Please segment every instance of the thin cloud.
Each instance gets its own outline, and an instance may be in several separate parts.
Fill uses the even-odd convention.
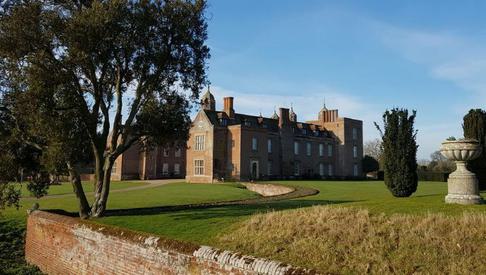
[[[485,75],[486,69],[486,49],[484,41],[479,41],[459,36],[446,31],[429,31],[401,28],[381,22],[372,21],[371,25],[376,35],[380,38],[384,45],[396,51],[404,57],[427,68],[430,74],[434,78],[452,82],[461,89],[470,93],[473,103],[486,104],[486,79]]]

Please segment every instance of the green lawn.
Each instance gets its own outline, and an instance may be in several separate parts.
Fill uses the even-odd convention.
[[[471,206],[447,205],[442,201],[448,189],[446,183],[426,182],[420,182],[418,191],[411,198],[393,198],[382,182],[376,182],[364,181],[360,182],[326,181],[282,181],[281,184],[309,187],[317,189],[321,192],[314,196],[286,201],[257,205],[230,206],[205,209],[197,209],[161,212],[154,214],[114,216],[97,219],[93,221],[167,236],[171,238],[191,241],[204,244],[215,245],[217,235],[233,230],[232,226],[255,213],[276,210],[281,210],[328,204],[344,206],[356,206],[369,209],[371,213],[383,213],[388,214],[399,213],[422,214],[438,212],[453,215],[459,214],[465,211],[477,211],[486,212],[486,205]],[[108,208],[113,209],[119,209],[177,205],[240,199],[253,198],[257,195],[242,188],[236,184],[194,184],[178,183],[157,187],[157,188],[110,194]],[[42,209],[63,209],[69,211],[76,211],[76,202],[73,196],[61,198],[45,198],[38,201]],[[10,209],[4,212],[6,217],[21,222],[25,221],[25,211],[37,200],[30,198],[23,198],[21,211]]]
[[[49,195],[53,195],[72,194],[74,189],[70,183],[63,183],[59,185],[53,185],[49,187],[48,192]],[[122,189],[130,187],[146,185],[149,183],[141,181],[130,182],[132,181],[115,181],[110,184],[111,190]],[[27,183],[21,184],[21,189],[22,197],[30,197],[31,195],[27,188]],[[93,192],[93,182],[83,182],[82,184],[85,192]]]
[[[130,192],[111,193],[109,198],[108,205],[108,209],[119,209],[151,207],[177,205],[210,202],[245,199],[257,197],[258,196],[254,193],[242,188],[237,184],[199,184],[193,185],[185,183],[175,183],[147,189],[128,191]],[[54,197],[45,197],[40,199],[30,198],[22,198],[19,211],[13,208],[9,208],[2,212],[4,218],[21,223],[25,223],[26,212],[35,202],[39,203],[41,209],[60,209],[72,212],[77,211],[77,202],[73,194],[72,196]],[[110,185],[115,189],[121,189],[124,182],[117,182]],[[124,188],[142,184],[137,182],[131,183],[127,183]],[[88,199],[92,201],[92,195],[88,195]],[[66,185],[63,189],[71,187]],[[104,219],[99,219],[96,221],[101,221]]]
[[[367,209],[372,214],[386,214],[380,217],[394,219],[391,215],[400,213],[412,218],[430,213],[442,213],[448,216],[457,216],[465,212],[475,212],[486,213],[486,205],[463,206],[459,205],[448,205],[443,202],[447,191],[447,183],[421,182],[416,193],[409,198],[393,198],[382,182],[368,181],[357,182],[347,181],[279,181],[280,184],[318,189],[320,193],[311,197],[253,205],[240,205],[206,208],[178,210],[159,210],[140,214],[136,208],[145,208],[258,198],[258,195],[245,189],[237,183],[217,184],[198,184],[174,183],[152,188],[110,194],[108,209],[127,209],[123,215],[112,216],[90,220],[93,222],[107,224],[157,234],[171,238],[229,249],[236,249],[251,254],[284,260],[299,265],[301,260],[300,253],[295,257],[274,255],[272,251],[261,254],[259,249],[255,249],[252,245],[272,244],[260,238],[261,243],[253,242],[245,250],[234,236],[240,236],[247,240],[238,230],[254,214],[276,210],[284,210],[321,205],[341,206]],[[74,195],[58,197],[48,197],[39,199],[23,197],[20,210],[6,209],[0,218],[0,225],[13,227],[21,230],[25,227],[26,211],[35,202],[39,203],[41,209],[61,209],[75,213],[77,203]],[[71,186],[66,184],[52,187],[49,194],[64,194],[69,193]],[[138,182],[119,182],[112,185],[115,190],[143,184]],[[91,184],[85,183],[87,191],[91,190]],[[317,250],[317,256],[322,254],[322,250]],[[269,232],[271,240],[275,238]],[[229,239],[234,241],[231,247]],[[308,267],[319,267],[317,264]],[[294,212],[281,212],[285,214]],[[486,198],[486,193],[481,194]],[[311,243],[316,243],[312,238]],[[300,232],[298,225],[296,230]]]
[[[342,206],[354,206],[366,208],[372,213],[380,213],[391,214],[396,213],[413,214],[442,213],[450,215],[462,214],[465,210],[470,211],[481,211],[486,213],[486,205],[480,205],[468,206],[448,204],[444,204],[444,198],[447,193],[447,183],[439,182],[420,182],[417,191],[410,198],[394,198],[381,181],[344,182],[340,181],[301,181],[297,182],[291,181],[282,181],[278,183],[289,185],[296,185],[318,189],[321,192],[316,196],[299,199],[303,202],[318,204],[325,204],[327,203],[338,204]],[[486,199],[486,192],[481,192],[482,197]]]
[[[233,229],[233,225],[255,213],[276,210],[282,210],[328,204],[344,206],[356,206],[369,209],[373,213],[384,213],[388,214],[399,213],[425,214],[429,212],[433,213],[437,212],[454,215],[467,211],[481,211],[486,212],[486,205],[474,206],[446,205],[442,202],[447,191],[446,183],[428,182],[420,182],[418,191],[411,198],[395,198],[391,195],[382,182],[303,181],[281,181],[280,183],[289,185],[309,187],[317,189],[321,192],[314,196],[287,201],[277,202],[261,205],[231,206],[206,209],[199,209],[164,212],[152,215],[108,217],[97,220],[97,222],[130,228],[134,230],[150,232],[167,236],[172,238],[212,245],[217,245],[217,234],[224,234]]]

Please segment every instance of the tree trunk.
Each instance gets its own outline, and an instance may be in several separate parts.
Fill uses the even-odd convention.
[[[101,195],[103,186],[104,164],[105,160],[103,156],[103,153],[97,153],[95,150],[95,178],[93,191],[94,193],[94,201],[91,208],[91,214],[93,215],[97,210],[98,205],[101,198]]]
[[[67,165],[69,173],[69,177],[71,182],[73,186],[74,193],[75,193],[79,203],[79,214],[81,219],[86,219],[89,217],[90,213],[90,207],[83,189],[79,173],[78,172],[73,166],[72,164],[68,162]]]
[[[102,175],[101,180],[102,184],[97,186],[98,187],[95,194],[95,200],[92,206],[91,213],[92,217],[99,217],[103,216],[106,209],[110,186],[111,176],[111,172],[114,161],[110,157],[106,157],[104,162],[103,169],[96,175]],[[100,180],[97,181],[100,182]]]

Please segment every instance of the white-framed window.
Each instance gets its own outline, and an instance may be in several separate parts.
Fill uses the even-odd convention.
[[[320,157],[324,156],[324,144],[319,144],[319,156],[322,156]]]
[[[180,165],[179,163],[175,163],[174,166],[174,175],[180,175]]]
[[[267,149],[268,153],[272,153],[272,139],[268,139],[267,142]]]
[[[204,160],[194,160],[194,174],[197,175],[204,175]]]
[[[329,176],[333,176],[333,166],[334,165],[330,164],[328,166],[328,174]]]
[[[179,148],[178,147],[175,151],[175,157],[181,157],[181,152],[183,151]]]
[[[295,155],[299,155],[299,142],[295,141],[294,142],[294,153]]]
[[[170,156],[169,155],[169,149],[168,148],[164,148],[163,152],[163,156],[166,157]]]
[[[253,151],[257,151],[258,149],[258,141],[256,137],[253,137],[252,140],[252,149]]]
[[[358,164],[354,164],[353,169],[353,175],[356,177],[359,175]]]
[[[333,146],[332,144],[328,144],[327,148],[328,146],[328,157],[332,157],[333,155]]]
[[[358,138],[358,130],[357,128],[353,128],[352,130],[352,134],[353,140],[357,140]]]
[[[325,167],[324,163],[320,163],[319,166],[319,174],[320,176],[324,176],[325,174]]]
[[[353,148],[353,157],[356,158],[358,157],[358,149],[356,145],[354,145]]]
[[[307,156],[311,156],[311,153],[312,147],[310,142],[307,142],[306,147],[306,152]]]
[[[195,138],[195,150],[198,151],[203,151],[205,147],[205,136],[203,135],[196,135]]]
[[[294,174],[295,176],[299,176],[300,174],[300,162],[295,162],[294,165]]]
[[[272,167],[273,163],[272,161],[268,161],[267,166],[267,175],[270,176],[271,176],[273,171]]]
[[[168,175],[169,173],[169,164],[167,163],[163,163],[162,170],[162,174],[164,175]]]

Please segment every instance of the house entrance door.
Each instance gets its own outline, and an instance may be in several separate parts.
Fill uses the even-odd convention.
[[[259,177],[259,162],[257,161],[251,161],[251,178],[254,179],[258,179]]]

